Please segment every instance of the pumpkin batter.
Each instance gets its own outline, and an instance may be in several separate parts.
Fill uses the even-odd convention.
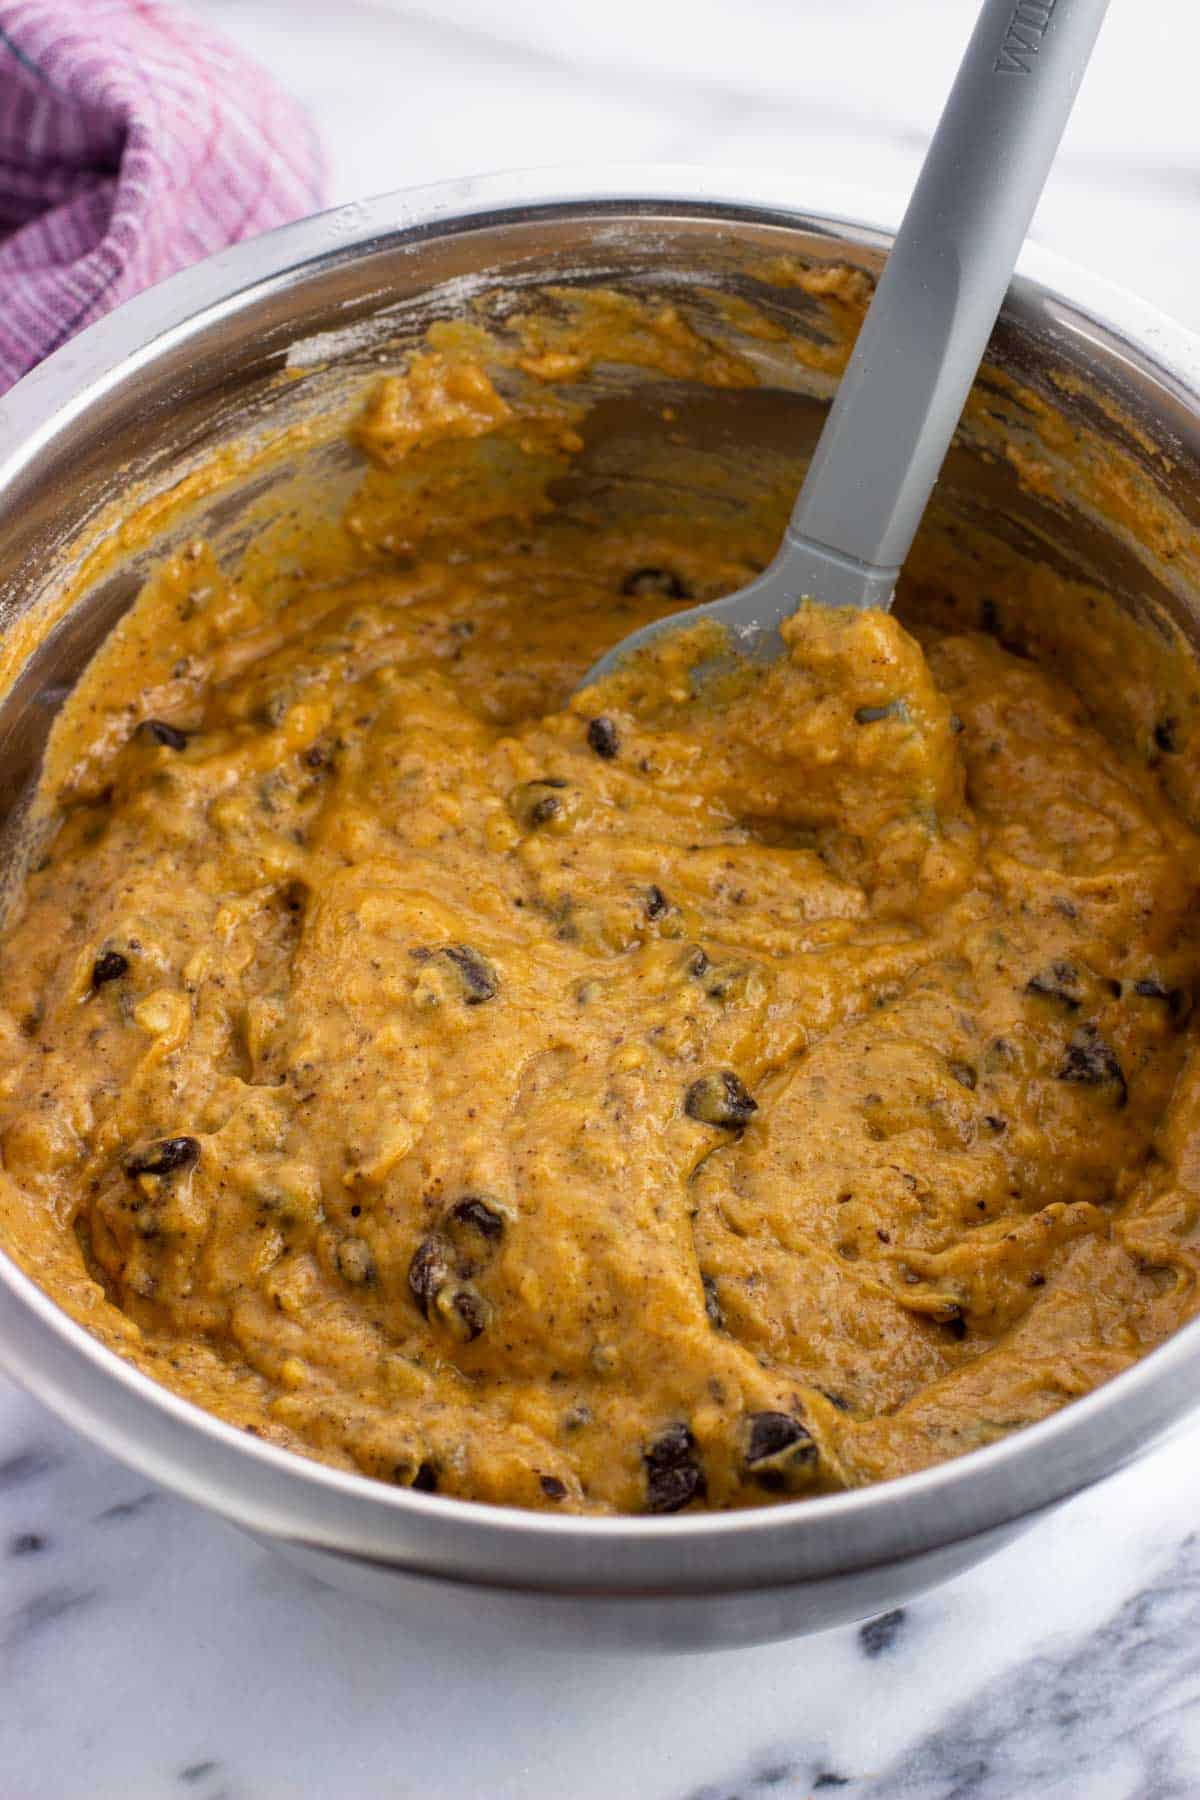
[[[251,1430],[387,1481],[487,1501],[600,1513],[739,1506],[885,1479],[987,1442],[1107,1380],[1173,1331],[1196,1307],[1200,1089],[1187,1018],[1200,967],[1196,837],[1165,797],[1156,766],[1104,737],[1064,682],[985,635],[808,607],[787,626],[788,659],[760,677],[692,691],[696,643],[673,644],[574,699],[577,677],[611,641],[665,611],[748,578],[710,542],[585,530],[553,516],[480,520],[447,543],[253,594],[227,580],[202,542],[170,561],[105,648],[68,709],[52,794],[56,831],[13,906],[0,949],[0,1144],[9,1191],[56,1224],[58,1256],[23,1258],[54,1293],[162,1379]],[[428,362],[372,402],[361,436],[380,467],[503,430],[508,409],[481,370]]]

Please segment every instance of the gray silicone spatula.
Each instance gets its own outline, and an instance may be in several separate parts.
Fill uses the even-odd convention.
[[[717,601],[673,614],[627,637],[591,667],[585,686],[664,632],[712,619],[727,627],[733,650],[766,659],[783,649],[778,627],[807,598],[829,605],[886,608],[960,417],[1107,7],[1108,0],[986,0],[816,448],[779,551],[765,572],[749,585]]]

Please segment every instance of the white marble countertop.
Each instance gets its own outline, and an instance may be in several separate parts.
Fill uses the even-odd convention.
[[[76,1438],[14,1389],[0,1387],[0,1792],[6,1800],[167,1800],[308,1800],[756,1800],[821,1796],[884,1800],[1188,1800],[1200,1792],[1200,1539],[1195,1532],[1200,1430],[1194,1430],[1059,1510],[976,1570],[869,1624],[766,1648],[689,1657],[546,1654],[512,1643],[502,1657],[408,1632],[403,1618],[306,1582],[275,1554],[191,1505],[163,1494]]]
[[[775,1795],[934,1800],[1179,1800],[1200,1794],[1200,1428],[1067,1505],[982,1567],[873,1624],[758,1650],[690,1658],[562,1657],[513,1644],[503,1658],[418,1639],[398,1618],[311,1585],[257,1543],[121,1468],[0,1379],[0,1800],[272,1799],[276,1796],[458,1800],[774,1800]],[[830,167],[902,199],[974,11],[968,0],[637,0],[528,0],[503,8],[484,0],[191,0],[308,100],[329,143],[334,200],[488,168],[590,159],[683,161],[793,169],[802,204],[805,167]],[[1035,235],[1200,328],[1200,143],[1194,99],[1200,13],[1188,0],[1118,0],[1035,226]]]

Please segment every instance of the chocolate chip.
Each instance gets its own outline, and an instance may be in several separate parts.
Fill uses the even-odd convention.
[[[499,990],[499,983],[494,966],[476,951],[467,946],[456,945],[445,947],[444,954],[459,970],[464,991],[464,1002],[468,1005],[480,1004],[495,997]]]
[[[734,1072],[726,1070],[711,1072],[701,1077],[688,1088],[685,1099],[685,1111],[691,1117],[701,1122],[731,1130],[743,1127],[757,1109],[757,1103]]]
[[[977,1074],[975,1069],[969,1064],[959,1061],[951,1061],[949,1065],[950,1073],[956,1081],[965,1088],[973,1091],[977,1084]]]
[[[681,1510],[694,1501],[706,1495],[706,1485],[703,1472],[693,1464],[686,1464],[676,1467],[665,1467],[647,1471],[647,1511],[657,1514],[669,1514]]]
[[[745,1423],[744,1469],[760,1486],[778,1490],[786,1488],[797,1475],[812,1471],[818,1461],[818,1448],[808,1429],[792,1415],[776,1411],[763,1411],[749,1415]]]
[[[679,1422],[667,1427],[659,1436],[645,1454],[645,1460],[653,1466],[666,1465],[683,1459],[695,1449],[694,1437],[686,1424]]]
[[[819,1454],[810,1430],[790,1413],[751,1413],[745,1424],[745,1470],[749,1479],[777,1494],[809,1482],[819,1460]]]
[[[468,1279],[491,1261],[505,1228],[503,1215],[479,1196],[465,1196],[449,1209],[442,1221],[441,1232],[448,1242],[459,1278]]]
[[[906,722],[910,720],[910,714],[907,705],[903,699],[896,699],[882,705],[864,705],[856,708],[854,715],[855,722],[862,725],[878,722],[891,718]]]
[[[707,1495],[706,1479],[697,1459],[695,1439],[686,1424],[678,1423],[667,1428],[643,1453],[646,1482],[647,1511],[660,1514],[672,1513]]]
[[[612,760],[617,757],[619,750],[619,740],[615,725],[611,719],[604,715],[591,719],[587,729],[587,743],[594,753],[606,760]]]
[[[438,1472],[435,1464],[425,1457],[418,1461],[415,1452],[394,1465],[391,1474],[391,1480],[395,1485],[421,1492],[436,1492],[438,1484]]]
[[[678,601],[692,599],[691,589],[678,574],[670,570],[651,566],[643,566],[630,571],[622,581],[620,591],[624,596],[657,597]]]
[[[952,713],[949,722],[949,728],[951,733],[956,736],[962,734],[965,729],[965,723],[959,715]]]
[[[734,998],[741,998],[745,993],[752,975],[751,965],[728,962],[712,967],[709,973],[710,978],[705,982],[705,992],[710,999],[721,1002]]]
[[[500,990],[500,980],[494,965],[478,951],[467,945],[448,945],[435,949],[420,947],[411,950],[412,959],[427,966],[427,973],[418,985],[416,997],[419,1004],[433,1006],[446,999],[456,999],[468,1006],[477,1006],[495,998]]]
[[[188,741],[188,736],[181,730],[165,721],[152,719],[144,721],[141,729],[156,743],[177,752],[185,749]]]
[[[670,910],[670,904],[663,892],[656,884],[652,884],[647,890],[645,904],[645,910],[647,918],[653,921],[662,917]]]
[[[191,1136],[178,1136],[154,1141],[132,1152],[125,1162],[124,1169],[127,1175],[135,1178],[142,1175],[168,1175],[194,1166],[200,1158],[201,1147],[197,1139]]]
[[[479,1337],[486,1328],[490,1315],[490,1310],[484,1300],[470,1288],[464,1286],[455,1289],[446,1304],[442,1304],[443,1296],[439,1296],[439,1311],[455,1335],[465,1342],[470,1342]]]
[[[452,1279],[446,1244],[437,1236],[429,1236],[419,1243],[410,1263],[408,1273],[408,1286],[419,1308],[427,1318],[439,1291]]]
[[[1078,1010],[1082,999],[1079,974],[1074,965],[1067,960],[1059,960],[1031,977],[1026,983],[1025,992],[1032,996],[1053,1000],[1072,1011]]]
[[[1158,750],[1166,754],[1177,754],[1180,748],[1178,720],[1172,716],[1165,716],[1155,724],[1153,732],[1154,742]]]
[[[712,1327],[716,1330],[724,1330],[725,1321],[715,1278],[707,1274],[701,1276],[704,1298],[705,1312]]]
[[[783,1450],[798,1443],[812,1444],[811,1435],[801,1423],[791,1415],[776,1411],[764,1411],[750,1415],[747,1422],[748,1431],[747,1464],[752,1466],[775,1457]],[[815,1455],[815,1446],[810,1452]]]
[[[1140,978],[1133,983],[1133,991],[1139,997],[1166,1003],[1172,1018],[1177,1021],[1183,1019],[1191,1008],[1188,994],[1181,988],[1168,989],[1155,978]]]
[[[409,1266],[408,1284],[415,1301],[426,1318],[442,1325],[461,1342],[471,1342],[485,1330],[492,1314],[489,1305],[462,1277],[463,1271],[453,1268],[449,1244],[436,1233],[419,1242]]]
[[[568,784],[559,778],[544,778],[520,784],[509,793],[508,800],[509,809],[515,819],[524,829],[532,830],[566,818],[567,806],[562,794]]]
[[[467,1196],[455,1203],[446,1214],[447,1225],[464,1227],[490,1242],[497,1242],[504,1232],[504,1217],[478,1196]]]
[[[1096,1087],[1107,1086],[1113,1089],[1117,1107],[1125,1106],[1127,1098],[1127,1083],[1120,1063],[1114,1051],[1100,1036],[1094,1025],[1088,1024],[1079,1028],[1068,1043],[1064,1060],[1057,1072],[1057,1078],[1061,1081]]]
[[[93,965],[92,974],[92,988],[96,989],[112,981],[120,979],[127,973],[129,965],[128,960],[123,954],[115,950],[106,950],[97,957]]]
[[[560,1501],[566,1497],[568,1491],[565,1483],[555,1476],[547,1475],[541,1475],[539,1479],[541,1488],[545,1496],[552,1501]]]

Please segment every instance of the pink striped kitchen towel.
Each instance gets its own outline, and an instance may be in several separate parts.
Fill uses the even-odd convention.
[[[302,110],[258,67],[217,36],[161,0],[0,0],[0,393],[76,331],[133,293],[213,251],[313,210],[321,201],[323,164],[314,130]]]

